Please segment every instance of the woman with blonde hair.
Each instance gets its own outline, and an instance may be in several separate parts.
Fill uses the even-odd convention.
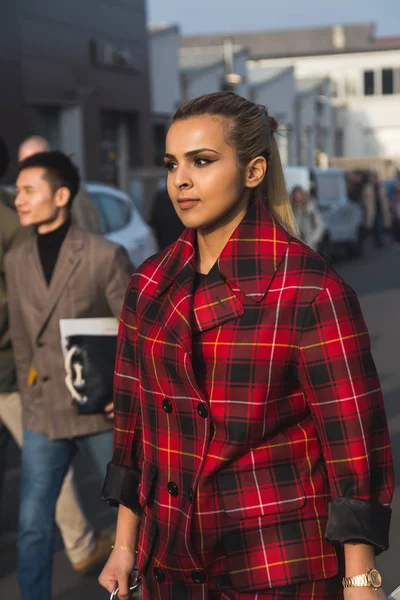
[[[355,294],[320,256],[300,242],[286,190],[275,136],[276,124],[264,108],[232,93],[222,92],[194,99],[177,110],[167,136],[165,158],[170,198],[186,229],[175,243],[147,261],[133,274],[121,319],[115,378],[115,444],[103,496],[119,509],[115,546],[100,578],[101,584],[121,600],[129,598],[129,587],[141,581],[143,600],[312,600],[363,600],[383,598],[374,555],[387,549],[393,481],[392,464],[386,419],[378,378],[370,352],[369,338]]]

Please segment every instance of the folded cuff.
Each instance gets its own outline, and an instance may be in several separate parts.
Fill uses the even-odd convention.
[[[391,507],[353,498],[339,497],[330,501],[329,506],[328,522],[325,535],[326,541],[336,546],[343,546],[344,543],[364,543],[374,546],[377,554],[388,549],[389,545],[389,531],[391,515]]]
[[[136,514],[141,515],[142,509],[139,503],[138,498],[137,490],[140,479],[139,472],[130,467],[115,464],[110,462],[107,468],[107,473],[102,492],[102,498],[111,506],[118,506],[121,504],[130,509]]]

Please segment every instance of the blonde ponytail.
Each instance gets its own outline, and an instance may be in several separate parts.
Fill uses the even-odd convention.
[[[299,237],[299,232],[287,191],[278,145],[275,138],[275,134],[273,132],[271,142],[271,147],[270,160],[268,161],[267,172],[263,184],[263,188],[261,194],[271,214],[285,229],[289,234],[295,237]]]

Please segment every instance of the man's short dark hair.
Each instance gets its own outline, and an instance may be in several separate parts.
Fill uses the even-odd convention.
[[[54,193],[61,187],[66,187],[70,192],[70,197],[68,207],[70,208],[73,200],[78,192],[80,184],[80,177],[78,169],[73,163],[68,156],[59,151],[50,151],[37,153],[32,155],[19,164],[18,174],[29,168],[43,168],[45,171],[45,177]]]
[[[6,173],[7,172],[10,161],[9,153],[8,148],[5,141],[3,137],[0,136],[0,178],[2,178]]]

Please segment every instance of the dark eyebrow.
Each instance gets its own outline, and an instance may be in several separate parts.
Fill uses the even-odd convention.
[[[197,155],[198,154],[204,152],[211,152],[218,155],[220,154],[215,150],[208,148],[199,148],[201,149],[197,149],[190,151],[189,151],[184,154],[185,158],[190,158]],[[173,159],[176,157],[175,156],[171,154],[165,153],[164,158],[167,159]]]

